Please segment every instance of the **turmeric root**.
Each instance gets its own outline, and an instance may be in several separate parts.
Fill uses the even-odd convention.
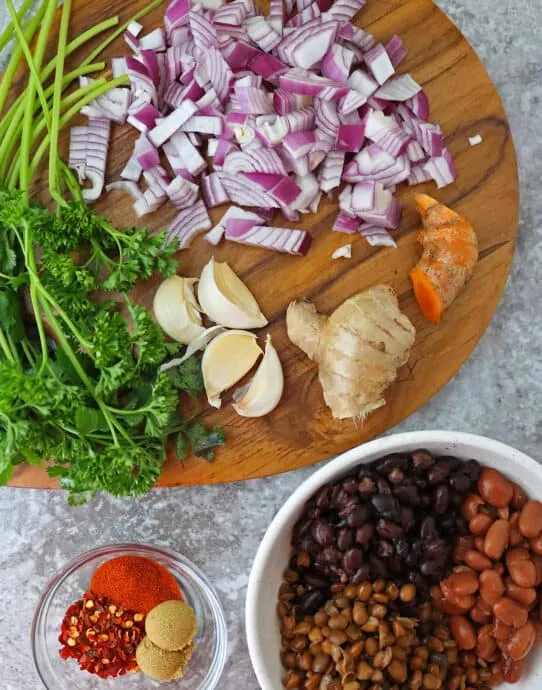
[[[389,286],[380,285],[349,298],[328,317],[319,314],[310,302],[293,302],[289,305],[286,318],[288,337],[319,366],[319,379],[322,386],[325,402],[331,409],[334,418],[363,418],[372,411],[386,404],[382,394],[395,379],[398,368],[407,362],[415,336],[415,329],[409,320],[399,309],[396,295]]]
[[[416,200],[424,228],[417,237],[423,248],[423,254],[418,264],[410,273],[416,299],[425,317],[433,323],[438,323],[447,309],[470,278],[478,258],[478,242],[476,233],[470,223],[454,211],[427,195],[417,195]]]

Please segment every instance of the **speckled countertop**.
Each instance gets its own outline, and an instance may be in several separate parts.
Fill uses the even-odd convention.
[[[0,493],[0,633],[2,640],[0,688],[4,690],[36,690],[41,686],[30,660],[29,633],[35,605],[46,580],[70,558],[96,545],[122,541],[149,542],[172,546],[197,563],[215,584],[226,610],[229,633],[229,661],[219,685],[221,690],[258,690],[245,644],[243,616],[245,592],[252,560],[266,527],[287,496],[314,470],[309,469],[277,477],[221,486],[160,490],[138,500],[117,500],[103,496],[83,507],[70,509],[61,493],[1,488]],[[517,250],[510,280],[495,318],[475,352],[451,383],[424,407],[393,431],[443,428],[475,432],[500,439],[542,460],[542,193],[542,133],[539,120],[542,103],[542,51],[539,32],[542,0],[526,0],[520,3],[507,0],[440,0],[439,4],[455,20],[484,61],[499,90],[512,125],[520,165],[521,185],[521,221]],[[0,6],[0,28],[8,22],[5,2]]]

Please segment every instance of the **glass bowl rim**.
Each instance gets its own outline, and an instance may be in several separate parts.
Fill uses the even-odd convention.
[[[48,580],[39,598],[33,618],[30,634],[30,640],[34,667],[43,687],[48,688],[47,682],[43,676],[37,656],[37,648],[41,639],[41,625],[43,621],[46,605],[52,601],[60,586],[81,567],[96,557],[109,556],[113,557],[120,552],[148,552],[149,557],[154,553],[168,558],[180,564],[190,573],[210,607],[212,615],[216,638],[216,648],[215,653],[204,681],[205,685],[204,690],[214,690],[217,686],[223,672],[227,660],[228,640],[228,633],[223,606],[214,587],[202,570],[189,559],[168,546],[157,546],[149,543],[123,542],[105,545],[88,550],[72,558]]]

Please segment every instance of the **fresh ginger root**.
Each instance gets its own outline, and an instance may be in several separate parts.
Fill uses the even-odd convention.
[[[383,393],[395,380],[398,368],[407,362],[415,336],[415,328],[407,317],[400,312],[396,295],[389,286],[379,285],[349,298],[328,317],[319,314],[311,303],[304,301],[289,304],[286,318],[288,337],[311,359],[319,364],[319,379],[322,386],[325,402],[331,409],[334,418],[362,418],[374,410],[385,405]]]
[[[424,228],[417,237],[423,248],[423,254],[418,264],[410,273],[416,299],[425,317],[433,323],[438,323],[444,312],[453,301],[463,287],[470,278],[478,258],[478,242],[476,233],[470,223],[454,211],[427,195],[417,195],[416,200]]]

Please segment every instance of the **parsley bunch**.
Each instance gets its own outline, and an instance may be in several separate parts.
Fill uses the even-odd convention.
[[[168,441],[173,442],[180,460],[191,451],[211,461],[215,446],[225,443],[223,432],[183,416],[179,396],[182,391],[195,398],[203,391],[200,361],[193,356],[176,370],[160,371],[160,363],[178,351],[179,345],[168,343],[146,309],[130,300],[129,293],[136,283],[157,273],[167,277],[175,274],[174,245],[164,246],[165,233],[153,234],[133,227],[120,231],[84,204],[77,181],[58,157],[57,148],[65,84],[64,59],[68,51],[67,31],[71,0],[64,1],[53,85],[40,80],[53,72],[41,64],[57,0],[44,0],[38,10],[40,21],[30,20],[24,27],[10,0],[6,0],[13,20],[9,30],[17,36],[19,46],[13,55],[19,62],[24,54],[30,73],[26,92],[4,113],[5,78],[0,88],[0,151],[7,153],[0,170],[0,483],[8,482],[17,463],[49,461],[48,472],[70,491],[71,501],[81,501],[100,489],[116,495],[138,495],[150,489],[161,472]],[[56,205],[55,214],[30,200],[29,192],[34,170],[42,152],[49,152],[49,188]],[[33,54],[28,46],[40,26]],[[9,63],[6,75],[15,74]],[[6,116],[20,115],[18,122]]]

